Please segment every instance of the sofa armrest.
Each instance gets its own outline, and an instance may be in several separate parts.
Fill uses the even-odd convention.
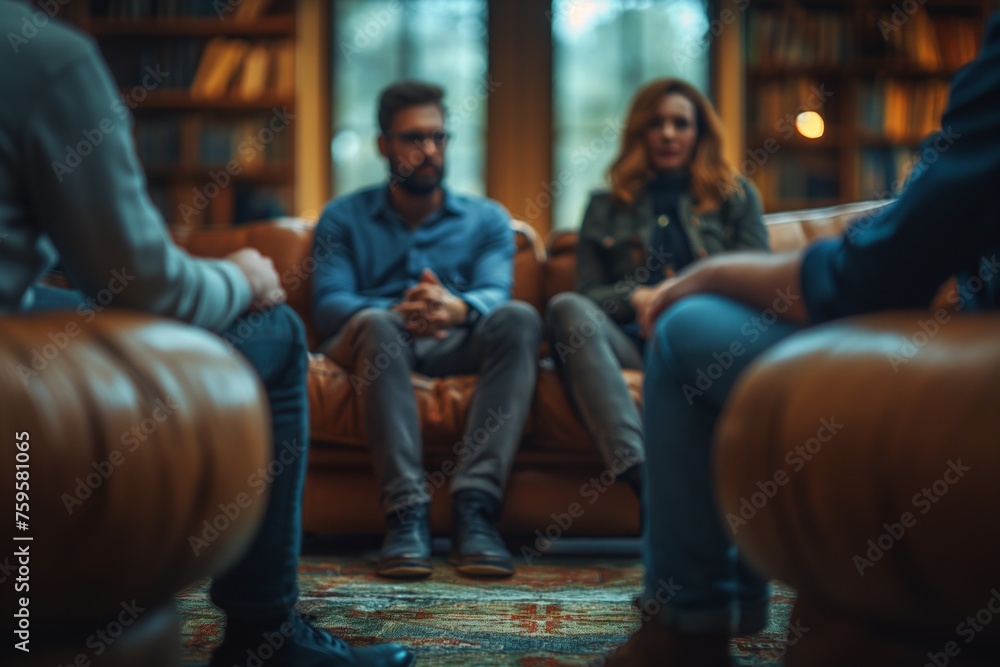
[[[33,540],[6,544],[0,559],[22,544],[30,549],[30,609],[33,638],[42,643],[46,634],[70,635],[77,628],[96,629],[91,620],[121,613],[123,604],[154,605],[167,601],[183,586],[227,567],[249,546],[262,518],[268,495],[248,486],[248,479],[270,459],[269,417],[262,387],[248,364],[213,334],[173,321],[121,311],[103,311],[89,322],[68,312],[6,317],[0,330],[0,380],[4,402],[0,420],[4,441],[0,494],[9,510],[15,499],[15,464],[26,465],[28,529],[17,534]],[[239,506],[241,492],[252,500]]]
[[[863,317],[818,327],[781,343],[749,368],[729,399],[716,434],[715,461],[720,507],[744,554],[763,573],[786,581],[816,601],[866,618],[914,628],[929,627],[954,635],[956,623],[985,606],[995,592],[1000,545],[995,513],[1000,504],[1000,446],[1000,315],[952,317],[942,324],[923,311]],[[1000,635],[1000,627],[991,627],[983,634]]]

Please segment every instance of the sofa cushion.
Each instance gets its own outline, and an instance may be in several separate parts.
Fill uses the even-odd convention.
[[[311,354],[308,387],[310,400],[311,438],[319,442],[367,449],[357,388],[359,383],[372,380],[349,372],[322,354]],[[414,373],[411,378],[417,401],[425,450],[449,450],[456,444],[456,434],[461,434],[465,416],[476,380],[475,376],[453,376],[442,378],[430,378]]]
[[[532,450],[559,451],[571,453],[577,456],[592,456],[596,451],[596,447],[591,437],[585,428],[582,420],[569,398],[561,379],[552,366],[548,365],[539,375],[532,412],[533,417],[532,430],[527,432],[525,445]],[[642,372],[635,370],[623,370],[622,374],[628,386],[631,395],[641,411],[642,403]]]
[[[357,388],[364,382],[372,379],[352,374],[322,354],[311,354],[308,389],[310,401],[311,438],[322,446],[342,446],[361,449],[367,448]],[[525,446],[533,450],[554,452],[563,451],[594,455],[596,451],[551,362],[542,362],[535,391],[535,399],[524,430]],[[418,405],[424,449],[430,454],[453,455],[464,433],[465,419],[477,378],[470,375],[433,378],[414,373],[411,378]],[[635,401],[641,403],[641,372],[628,370],[623,373]]]

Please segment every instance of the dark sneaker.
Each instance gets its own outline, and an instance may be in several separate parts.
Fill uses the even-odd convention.
[[[402,579],[417,579],[429,576],[432,571],[430,560],[431,554],[431,537],[427,504],[415,504],[386,515],[387,532],[384,539],[376,569],[376,574],[383,577]]]
[[[289,620],[270,630],[252,630],[243,625],[231,632],[227,627],[226,638],[213,654],[209,667],[411,667],[416,664],[416,659],[410,651],[401,645],[389,643],[360,648],[352,648],[346,642],[312,626],[305,618],[294,611]]]
[[[453,546],[450,560],[462,574],[478,577],[508,577],[514,573],[512,558],[497,528],[500,514],[500,502],[485,492],[473,489],[460,491],[453,496]]]

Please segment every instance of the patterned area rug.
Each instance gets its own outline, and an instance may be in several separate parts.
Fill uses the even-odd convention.
[[[640,616],[630,602],[641,588],[642,567],[634,558],[555,557],[531,566],[521,565],[513,579],[489,582],[462,577],[443,559],[435,559],[433,576],[429,580],[402,583],[376,578],[372,571],[374,555],[363,556],[306,556],[300,565],[301,611],[316,615],[318,625],[358,646],[391,639],[417,650],[419,667],[515,666],[519,667],[598,666],[635,630]],[[223,617],[207,598],[207,581],[197,583],[178,595],[186,666],[204,665],[223,634]],[[733,641],[732,653],[742,667],[778,667],[784,654],[784,631],[794,598],[791,590],[777,585],[773,598],[771,623],[764,633]]]

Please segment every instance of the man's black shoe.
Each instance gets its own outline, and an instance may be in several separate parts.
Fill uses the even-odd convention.
[[[511,555],[504,543],[497,528],[500,511],[500,502],[485,492],[474,489],[460,491],[453,496],[453,541],[451,561],[461,573],[471,576],[484,577],[510,577],[514,571]]]
[[[246,667],[251,664],[263,667],[411,667],[416,664],[416,659],[411,652],[401,645],[389,643],[360,648],[352,648],[346,642],[314,627],[298,613],[293,612],[286,621],[266,629],[245,623],[235,624],[230,621],[224,641],[213,654],[209,667]]]
[[[404,579],[415,579],[427,577],[431,574],[431,537],[427,504],[416,504],[400,508],[386,516],[387,530],[376,567],[376,574],[382,577]]]

